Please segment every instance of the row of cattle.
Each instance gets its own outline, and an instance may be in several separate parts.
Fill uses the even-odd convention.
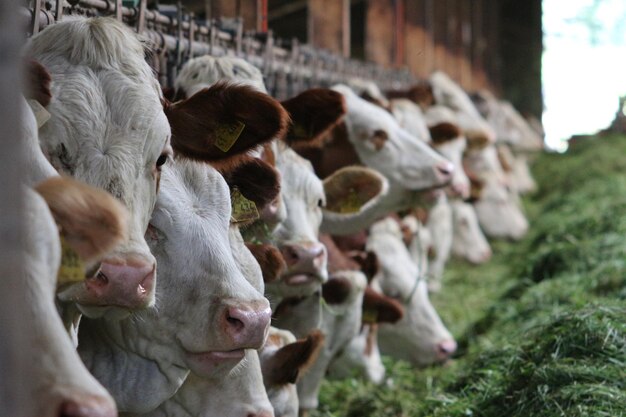
[[[37,416],[78,417],[141,416],[297,416],[317,407],[322,378],[340,378],[357,374],[378,384],[385,378],[380,352],[422,366],[447,360],[457,345],[428,299],[428,292],[439,290],[444,266],[451,253],[478,264],[492,256],[486,236],[518,239],[528,228],[517,197],[533,188],[527,159],[541,147],[541,138],[512,107],[483,92],[473,100],[441,72],[407,91],[380,92],[374,84],[358,80],[326,89],[311,89],[281,103],[267,95],[260,71],[240,58],[206,56],[189,60],[179,73],[174,90],[163,92],[145,58],[146,44],[120,22],[105,18],[68,18],[31,38],[25,49],[27,81],[23,103],[23,136],[28,152],[29,173],[24,179],[28,218],[27,294],[20,294],[37,331],[28,336],[38,374],[30,388]]]

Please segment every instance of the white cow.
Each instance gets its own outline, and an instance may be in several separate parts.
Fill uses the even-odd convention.
[[[157,287],[158,304],[154,308],[137,313],[133,319],[118,321],[104,319],[82,323],[79,350],[91,371],[110,390],[122,411],[145,413],[155,409],[179,389],[191,370],[197,377],[210,378],[227,373],[246,356],[245,349],[258,349],[263,345],[268,330],[271,313],[268,302],[243,273],[238,261],[244,256],[254,259],[241,240],[229,244],[231,205],[228,186],[221,175],[208,165],[179,158],[173,163],[164,168],[157,203],[146,235],[151,249],[160,263],[160,277]],[[255,270],[245,271],[259,277],[261,291],[262,281],[260,268],[257,263]]]
[[[425,365],[446,360],[456,349],[456,343],[429,301],[427,283],[418,267],[412,259],[402,239],[402,234],[399,223],[390,217],[373,224],[367,242],[367,248],[376,253],[381,265],[381,271],[375,278],[374,282],[385,295],[397,299],[404,305],[406,315],[396,324],[380,324],[378,342],[382,352],[417,365]]]
[[[45,417],[69,416],[84,417],[100,416],[112,417],[117,415],[115,403],[109,394],[90,374],[81,361],[58,313],[55,301],[56,290],[75,280],[82,280],[88,269],[118,244],[124,241],[127,214],[122,206],[106,193],[69,179],[54,176],[36,186],[38,193],[25,189],[25,272],[24,281],[27,291],[23,294],[14,294],[21,299],[27,313],[22,319],[28,324],[25,349],[26,355],[32,359],[33,366],[29,373],[32,377],[24,394],[32,399],[34,415]],[[34,122],[34,116],[29,111],[24,113],[26,122]]]

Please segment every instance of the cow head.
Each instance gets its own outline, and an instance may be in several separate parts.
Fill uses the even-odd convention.
[[[379,342],[382,352],[418,365],[424,365],[446,360],[456,349],[456,343],[442,322],[429,300],[426,281],[420,278],[422,272],[412,260],[402,238],[400,227],[396,220],[388,218],[372,225],[366,247],[376,253],[381,264],[381,272],[375,280],[384,294],[402,302],[405,307],[405,316],[396,324],[381,324]]]

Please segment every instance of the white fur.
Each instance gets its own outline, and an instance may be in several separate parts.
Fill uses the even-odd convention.
[[[375,277],[374,282],[385,295],[401,300],[404,304],[405,310],[404,316],[397,324],[380,324],[378,343],[383,354],[388,354],[396,358],[406,360],[417,365],[426,365],[437,361],[437,344],[447,340],[452,340],[452,336],[443,324],[428,297],[427,284],[425,280],[420,280],[415,291],[411,296],[417,278],[421,271],[412,259],[403,241],[399,225],[395,220],[388,218],[375,223],[371,228],[367,243],[367,249],[375,252],[381,264],[381,272]]]
[[[33,415],[44,417],[57,417],[59,409],[64,402],[70,401],[80,404],[100,405],[101,410],[115,411],[115,404],[109,394],[89,373],[78,356],[55,306],[55,296],[57,276],[61,258],[61,248],[57,226],[44,200],[37,193],[26,189],[25,200],[25,241],[26,249],[24,266],[26,270],[24,278],[26,293],[13,295],[23,299],[21,304],[26,306],[26,315],[21,319],[28,324],[28,331],[24,332],[27,343],[24,347],[24,354],[32,360],[31,379],[23,394],[33,402],[34,411]]]
[[[430,134],[426,122],[424,118],[424,114],[419,106],[409,99],[400,98],[391,100],[392,112],[401,127],[408,131],[413,136],[425,142],[430,142]]]
[[[194,364],[189,362],[186,352],[202,352],[231,350],[235,348],[223,335],[220,324],[225,306],[249,306],[260,309],[270,306],[261,293],[263,288],[260,268],[234,230],[230,226],[231,209],[228,187],[220,174],[205,164],[180,159],[163,169],[161,188],[147,235],[150,246],[160,265],[156,306],[127,320],[117,321],[102,319],[84,323],[81,329],[81,354],[94,374],[112,392],[121,410],[136,412],[148,412],[173,395],[183,383]],[[223,373],[224,369],[218,368],[215,373]]]
[[[477,264],[486,262],[491,256],[492,252],[490,246],[479,225],[477,216],[473,206],[460,200],[452,200],[451,204],[453,216],[453,228],[454,232],[452,246],[452,252],[454,256],[464,259],[472,263]]]
[[[48,108],[52,118],[38,131],[41,146],[55,168],[61,172],[108,191],[125,204],[129,211],[129,239],[110,257],[125,258],[131,255],[153,265],[154,259],[143,236],[156,200],[156,160],[169,146],[170,129],[162,108],[160,88],[149,66],[144,59],[144,48],[136,35],[120,22],[107,18],[68,18],[57,24],[49,26],[30,40],[25,53],[44,65],[52,77],[52,100]]]
[[[368,324],[364,324],[357,336],[353,337],[340,353],[335,356],[329,365],[327,376],[331,379],[343,379],[357,375],[375,384],[379,384],[383,382],[385,375],[385,371],[377,341],[377,329]],[[368,353],[368,344],[370,344]]]
[[[349,295],[342,303],[329,305],[325,303],[322,309],[322,318],[320,329],[325,336],[324,344],[320,353],[312,367],[300,379],[297,384],[298,393],[300,405],[300,409],[317,409],[319,391],[322,382],[331,361],[337,354],[349,344],[352,339],[358,335],[361,325],[363,294],[368,281],[361,271],[339,271],[332,275],[337,278],[347,279],[350,283],[351,287]]]

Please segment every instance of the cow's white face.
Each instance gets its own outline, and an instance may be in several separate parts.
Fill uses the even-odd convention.
[[[456,349],[456,344],[429,300],[426,280],[422,280],[415,284],[420,272],[418,267],[413,261],[402,239],[402,235],[398,223],[392,219],[386,219],[372,225],[366,247],[377,254],[382,269],[375,280],[384,294],[402,301],[405,306],[405,313],[403,318],[395,324],[381,324],[378,341],[382,352],[418,365],[425,365],[447,359]]]
[[[150,313],[156,315],[160,330],[169,326],[173,340],[180,348],[182,362],[194,372],[201,374],[211,374],[212,368],[206,362],[220,363],[220,352],[246,348],[261,348],[269,326],[269,304],[259,291],[254,288],[242,273],[232,251],[229,234],[231,209],[228,187],[220,174],[206,165],[178,159],[172,166],[164,168],[161,191],[150,224],[147,235],[151,249],[163,265],[160,273],[163,283],[158,286],[157,295],[159,300],[157,308]]]
[[[487,236],[495,238],[500,238],[517,240],[522,238],[526,233],[528,229],[528,222],[514,198],[506,187],[499,182],[489,178],[485,183],[480,199],[474,203],[480,226]]]
[[[381,108],[359,97],[346,86],[339,85],[332,88],[345,96],[347,108],[347,114],[344,120],[348,131],[348,139],[355,149],[362,163],[378,171],[388,179],[390,184],[390,193],[394,188],[415,191],[444,185],[450,181],[453,170],[451,163],[435,152],[424,142],[416,138],[400,127],[392,115]]]
[[[459,200],[451,202],[453,217],[453,226],[454,234],[452,246],[452,251],[455,256],[465,259],[470,262],[476,264],[484,263],[490,259],[492,252],[490,246],[479,225],[477,216],[473,206],[469,204]]]
[[[318,240],[319,229],[322,219],[322,208],[326,203],[323,185],[321,181],[314,173],[311,164],[283,144],[278,144],[278,149],[276,153],[276,166],[282,177],[281,188],[282,200],[287,216],[279,223],[273,233],[272,242],[281,249],[288,267],[286,272],[277,283],[271,283],[267,285],[267,292],[272,295],[272,303],[282,297],[288,297],[310,295],[319,289],[321,284],[327,280],[327,255],[325,247]]]
[[[59,294],[62,300],[76,302],[84,313],[90,316],[102,316],[111,306],[133,311],[153,304],[156,267],[155,260],[147,246],[144,235],[156,198],[160,168],[171,154],[169,125],[162,108],[159,86],[144,58],[144,49],[134,32],[112,19],[72,19],[49,27],[31,39],[27,53],[45,66],[52,76],[52,100],[48,108],[52,118],[40,129],[40,144],[52,164],[58,171],[105,190],[124,203],[130,214],[128,227],[129,237],[102,265],[101,273]]]

